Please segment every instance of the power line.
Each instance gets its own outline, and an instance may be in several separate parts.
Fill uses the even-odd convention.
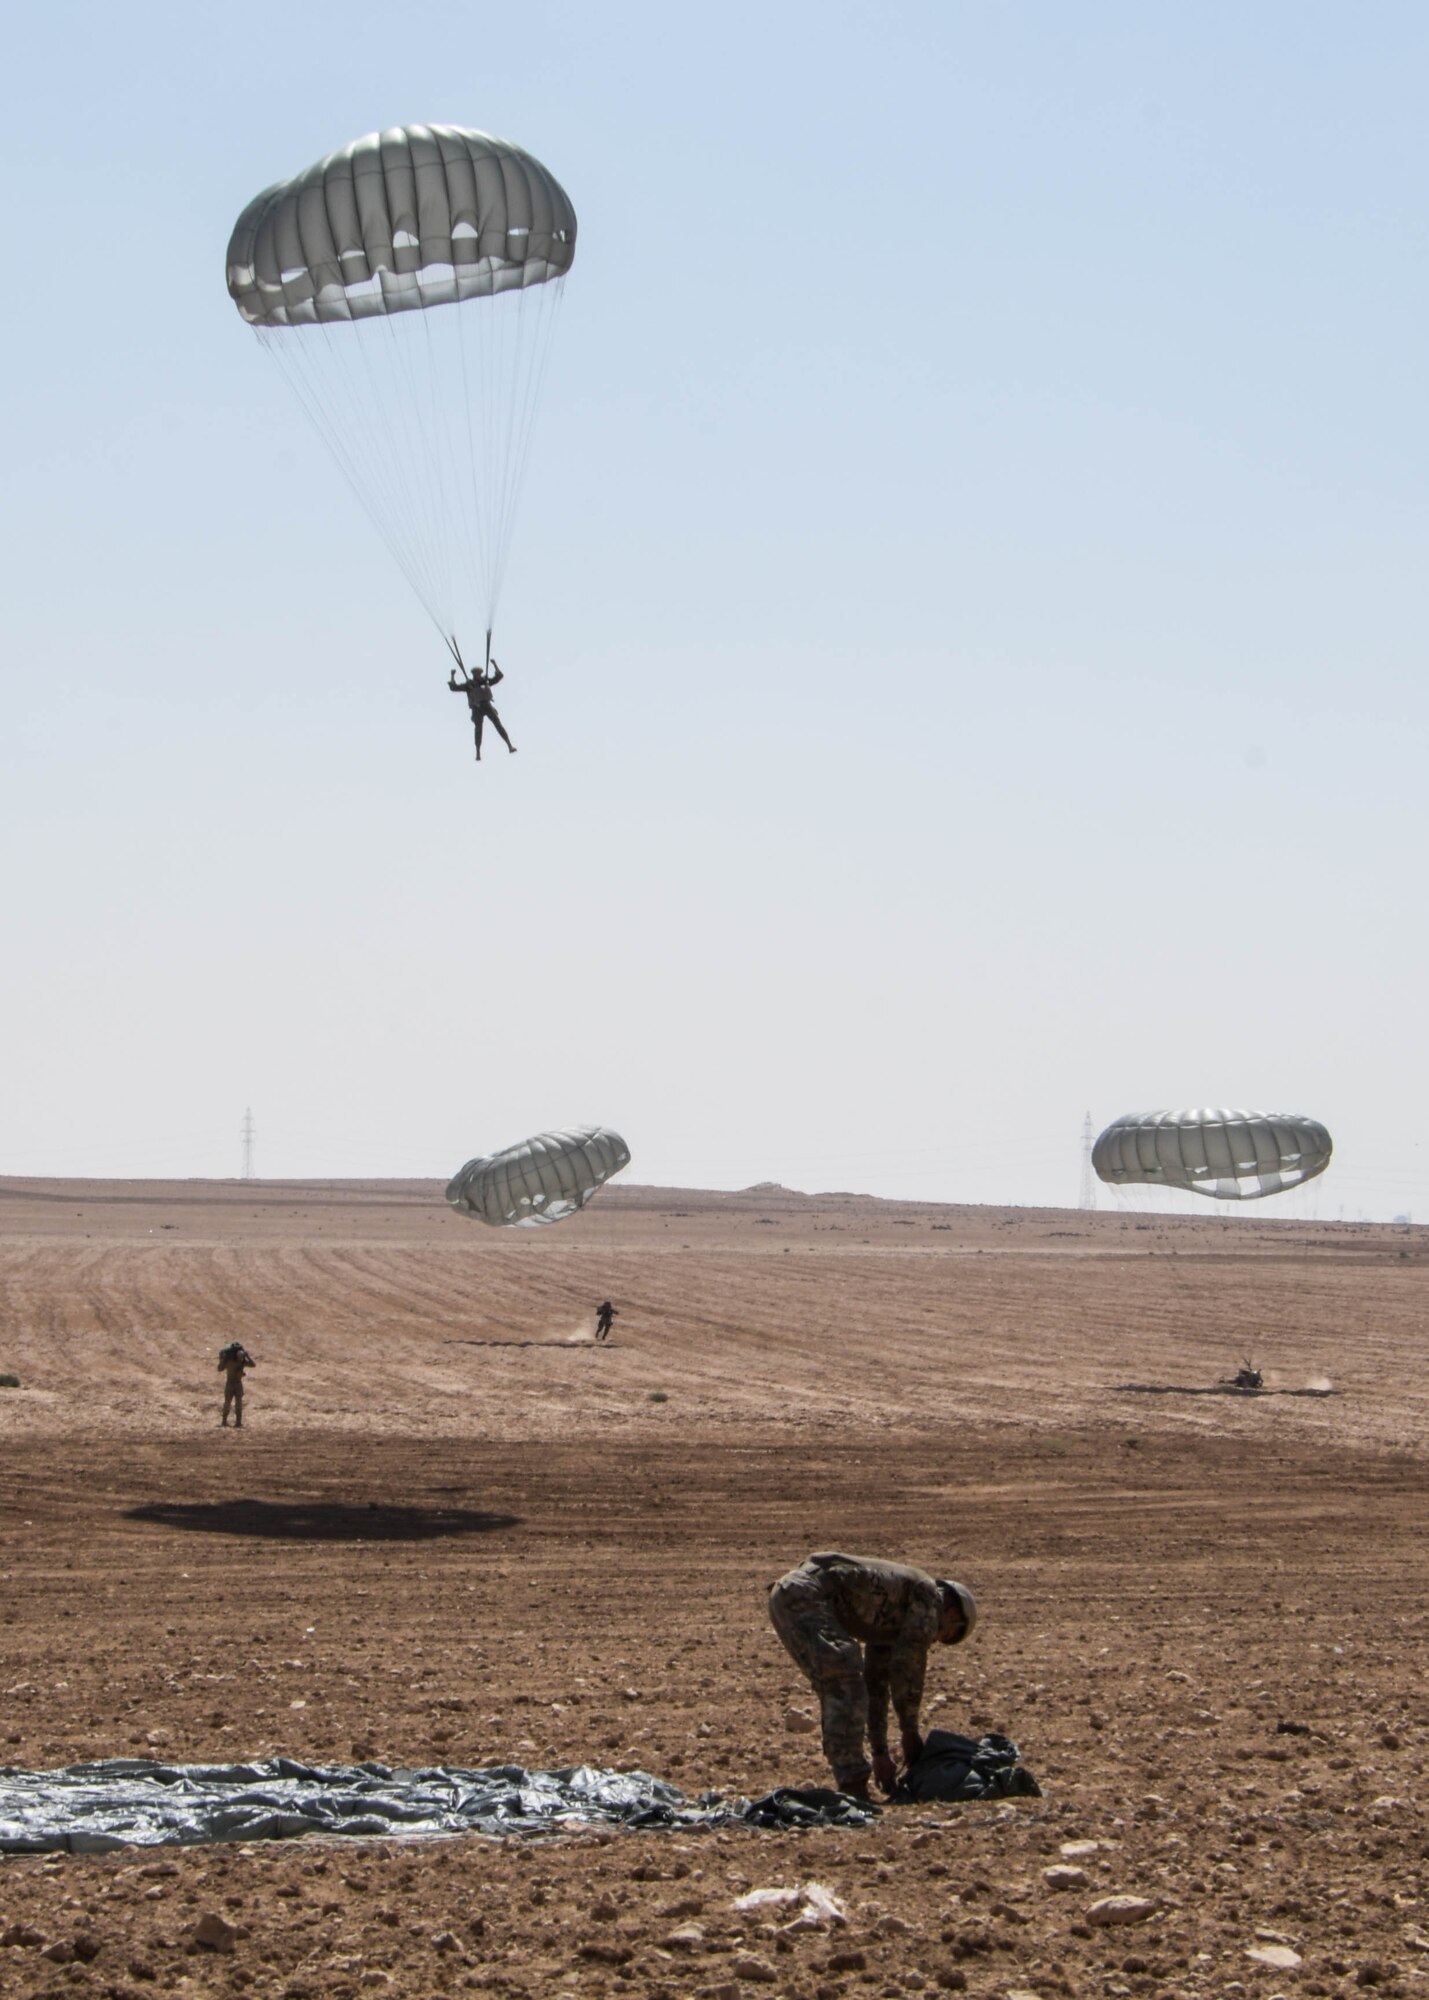
[[[1092,1162],[1093,1142],[1093,1129],[1092,1116],[1089,1109],[1084,1118],[1082,1137],[1083,1155],[1079,1201],[1078,1205],[1081,1210],[1091,1211],[1096,1209],[1095,1181]]]
[[[253,1160],[254,1122],[251,1107],[247,1107],[245,1111],[241,1129],[242,1147],[242,1178],[249,1181],[253,1178]]]

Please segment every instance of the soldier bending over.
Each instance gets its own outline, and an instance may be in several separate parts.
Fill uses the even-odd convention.
[[[257,1364],[240,1342],[234,1341],[219,1350],[218,1369],[225,1377],[224,1395],[221,1425],[227,1427],[231,1407],[235,1414],[235,1427],[243,1427],[244,1372]]]
[[[771,1586],[768,1611],[777,1634],[820,1698],[823,1748],[839,1791],[867,1801],[870,1773],[886,1793],[894,1790],[898,1773],[888,1747],[888,1706],[890,1695],[900,1726],[904,1765],[914,1764],[924,1748],[919,1726],[927,1654],[933,1643],[956,1645],[971,1634],[978,1614],[972,1594],[961,1584],[894,1563],[828,1552],[814,1554]]]

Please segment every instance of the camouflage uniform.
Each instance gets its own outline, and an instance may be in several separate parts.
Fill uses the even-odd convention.
[[[244,1371],[254,1363],[241,1344],[234,1343],[220,1352],[218,1368],[225,1376],[223,1407],[221,1422],[225,1428],[228,1424],[230,1409],[234,1409],[236,1427],[243,1427]]]
[[[928,1648],[937,1640],[944,1615],[944,1601],[935,1578],[912,1567],[832,1552],[814,1554],[770,1587],[770,1618],[785,1648],[816,1690],[820,1700],[823,1748],[839,1788],[866,1787],[872,1769],[865,1753],[865,1735],[874,1756],[888,1754],[888,1705],[890,1694],[902,1731],[917,1733]]]

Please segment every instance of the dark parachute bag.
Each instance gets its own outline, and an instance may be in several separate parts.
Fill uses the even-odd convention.
[[[996,1732],[974,1739],[949,1731],[934,1729],[927,1733],[921,1758],[906,1771],[891,1797],[894,1803],[996,1799],[1012,1797],[1041,1797],[1041,1789],[1034,1777],[1020,1762],[1018,1745]]]

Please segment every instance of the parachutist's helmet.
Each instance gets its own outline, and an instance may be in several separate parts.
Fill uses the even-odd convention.
[[[950,1579],[938,1578],[938,1583],[947,1608],[957,1607],[961,1612],[965,1626],[957,1639],[949,1642],[954,1644],[961,1643],[971,1636],[977,1621],[977,1605],[972,1593],[963,1585]]]

